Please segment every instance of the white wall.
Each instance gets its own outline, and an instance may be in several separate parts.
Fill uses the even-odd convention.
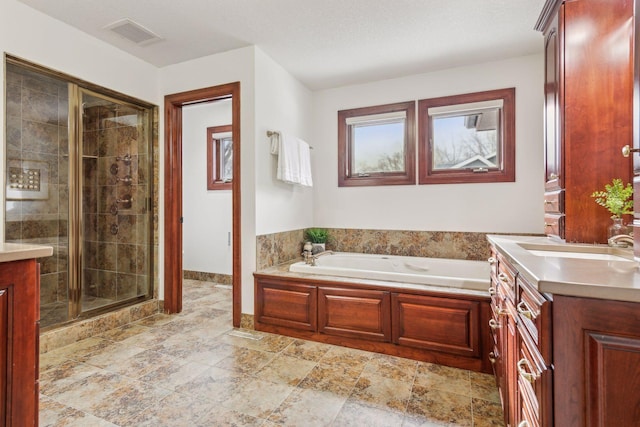
[[[153,66],[59,21],[53,19],[15,0],[0,0],[0,51],[38,64],[155,104],[159,104],[158,87],[158,69]],[[0,134],[0,172],[4,178],[4,151],[5,143],[3,130]],[[0,102],[0,130],[5,128],[4,102]],[[0,81],[4,81],[4,67],[0,67]],[[4,209],[0,209],[0,223],[4,223]],[[4,240],[4,227],[0,227],[0,241]],[[4,100],[4,83],[0,87],[1,100]]]
[[[317,185],[314,194],[314,225],[326,227],[413,230],[487,232],[543,233],[544,164],[543,159],[543,55],[533,55],[493,62],[388,80],[327,90],[314,93],[314,133],[315,147],[313,159]],[[516,87],[516,182],[487,184],[450,184],[338,188],[337,183],[337,110],[481,91],[508,87]]]
[[[309,227],[313,225],[313,188],[297,186],[285,183],[276,179],[277,157],[269,153],[270,141],[266,134],[267,130],[276,130],[300,137],[312,145],[315,139],[312,130],[312,93],[295,79],[283,68],[260,50],[256,49],[255,129],[256,135],[256,233],[260,235]]]
[[[232,190],[207,190],[207,127],[230,125],[232,121],[231,99],[183,107],[182,116],[183,130],[182,134],[183,152],[183,215],[184,219],[183,232],[183,269],[193,271],[232,275],[232,249],[227,234],[232,232]]]

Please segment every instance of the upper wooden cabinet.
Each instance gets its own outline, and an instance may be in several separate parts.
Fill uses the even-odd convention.
[[[601,189],[614,178],[620,178],[625,182],[630,182],[632,174],[632,160],[621,155],[623,145],[632,144],[633,123],[634,57],[634,0],[547,0],[535,28],[544,33],[545,53],[545,157],[546,163],[545,232],[570,242],[605,243],[610,214],[590,197],[593,191]],[[551,203],[560,197],[563,203]]]

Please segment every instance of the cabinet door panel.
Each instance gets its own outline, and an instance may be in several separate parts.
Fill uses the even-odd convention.
[[[590,407],[589,426],[626,426],[637,425],[640,419],[640,337],[630,338],[611,334],[588,332],[587,337],[588,350],[587,357],[587,378],[586,383],[588,384],[586,401]]]
[[[390,311],[390,292],[367,290],[318,287],[318,328],[319,332],[332,335],[388,342],[391,338]]]
[[[311,331],[316,331],[317,323],[317,292],[314,286],[294,284],[282,284],[259,280],[256,287],[256,310],[255,317],[257,322]]]
[[[640,304],[635,303],[555,296],[552,306],[554,326],[553,350],[555,378],[554,389],[555,425],[624,426],[636,426],[640,415]]]
[[[392,310],[393,342],[397,344],[440,351],[468,356],[480,357],[480,347],[479,302],[393,293],[392,298]]]

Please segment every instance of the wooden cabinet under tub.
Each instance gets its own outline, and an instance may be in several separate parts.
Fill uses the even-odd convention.
[[[489,297],[477,292],[449,292],[432,288],[421,290],[408,290],[390,286],[366,285],[324,280],[255,273],[255,309],[254,324],[256,330],[275,333],[435,363],[487,373],[492,372],[488,356],[491,349],[488,321],[490,317]]]

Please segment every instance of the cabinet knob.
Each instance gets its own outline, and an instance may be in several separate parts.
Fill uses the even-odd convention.
[[[495,288],[491,287],[489,287],[488,290],[490,296],[494,296],[496,293],[496,292]],[[1,292],[0,295],[2,295]]]
[[[529,427],[529,424],[527,420],[524,420],[520,422],[517,427]]]
[[[634,152],[640,152],[640,149],[635,148],[631,148],[629,145],[626,145],[622,147],[622,155],[625,157],[629,157],[630,154]]]
[[[488,263],[492,265],[496,263],[496,259],[493,257],[491,257],[487,259]]]
[[[551,180],[558,179],[559,176],[555,173],[551,173],[548,178],[548,180]]]
[[[489,355],[489,359],[492,364],[495,364],[497,360],[497,359],[494,352],[490,352]]]
[[[499,273],[498,278],[500,281],[505,283],[508,282],[508,277],[503,273]]]

